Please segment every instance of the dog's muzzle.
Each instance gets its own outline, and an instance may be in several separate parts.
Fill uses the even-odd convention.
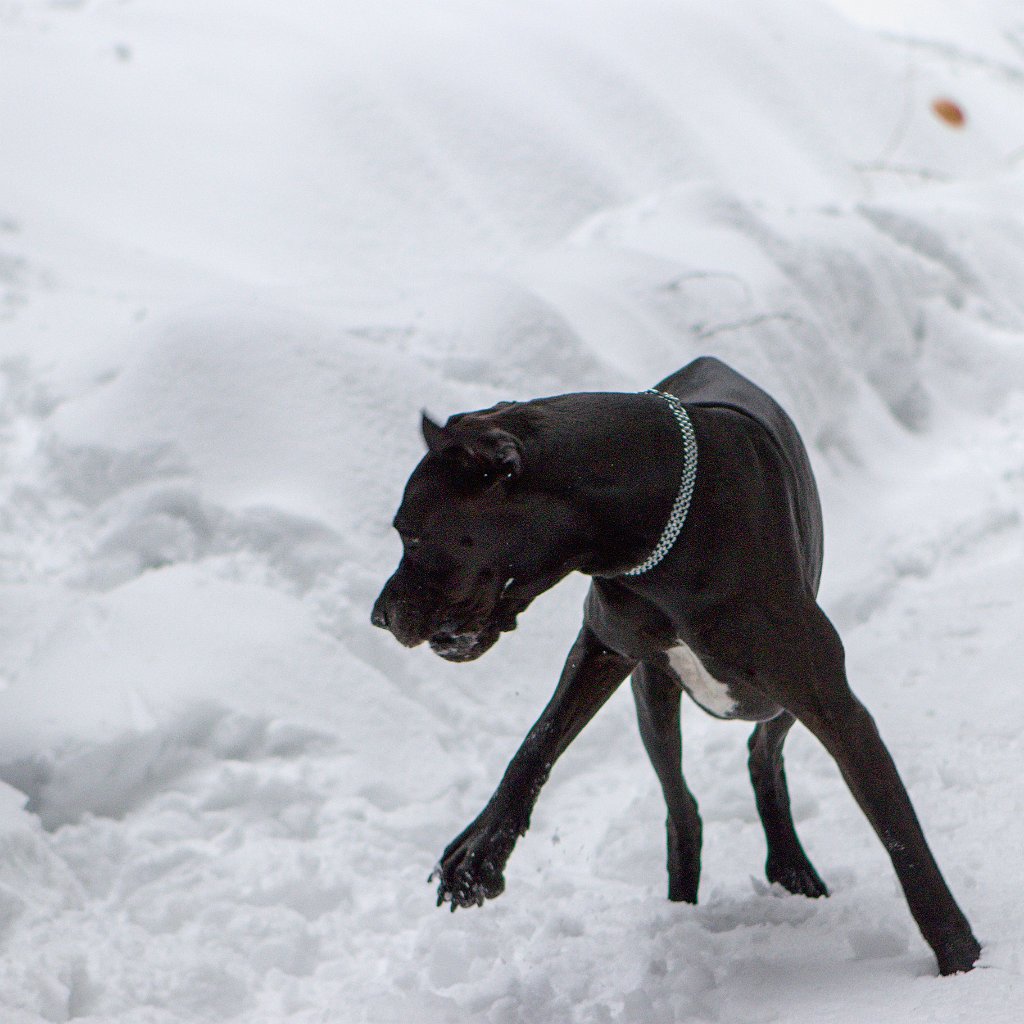
[[[498,595],[478,594],[479,601],[452,603],[448,601],[443,588],[431,585],[429,581],[411,578],[399,570],[385,585],[375,603],[370,617],[373,625],[388,630],[406,647],[413,648],[426,641],[436,655],[453,662],[465,662],[479,657],[493,646],[502,632],[516,628],[515,615],[506,608]]]
[[[498,638],[500,631],[494,628],[486,628],[482,630],[466,632],[441,632],[430,638],[429,643],[433,652],[446,660],[454,662],[466,662],[478,658],[492,646]]]
[[[409,602],[403,601],[397,593],[391,579],[385,586],[375,602],[371,615],[371,623],[375,626],[389,630],[402,645],[411,648],[417,646],[429,638],[430,629],[425,616],[417,611],[416,607]]]

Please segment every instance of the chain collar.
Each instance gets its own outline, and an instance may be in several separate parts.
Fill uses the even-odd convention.
[[[697,467],[697,445],[692,423],[681,401],[672,394],[655,389],[649,389],[644,393],[657,396],[667,402],[680,429],[684,446],[684,462],[679,489],[664,530],[655,548],[644,562],[621,575],[633,577],[646,573],[658,565],[670,551],[681,531],[687,517],[695,486]]]

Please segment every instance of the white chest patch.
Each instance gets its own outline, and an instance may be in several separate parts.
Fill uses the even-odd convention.
[[[670,665],[693,700],[712,715],[723,718],[731,718],[738,704],[730,695],[728,687],[713,677],[705,668],[695,653],[685,644],[681,644],[666,651]]]

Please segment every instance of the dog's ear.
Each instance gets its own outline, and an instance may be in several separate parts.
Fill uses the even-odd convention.
[[[508,431],[498,428],[492,428],[457,439],[452,451],[461,468],[486,486],[499,481],[510,483],[519,478],[523,469],[523,453],[520,441]]]
[[[444,428],[430,418],[425,409],[422,413],[421,428],[423,436],[429,450],[434,451],[438,451],[443,447],[444,439],[443,434]]]

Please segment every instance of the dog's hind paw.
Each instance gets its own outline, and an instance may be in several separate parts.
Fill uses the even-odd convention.
[[[967,932],[945,940],[937,944],[934,948],[939,968],[939,973],[944,976],[969,971],[973,969],[981,954],[981,947],[977,940],[971,932]]]
[[[767,877],[770,882],[779,884],[791,893],[812,898],[826,897],[830,894],[826,885],[806,858],[799,858],[788,864],[780,864],[769,858],[766,870]]]

